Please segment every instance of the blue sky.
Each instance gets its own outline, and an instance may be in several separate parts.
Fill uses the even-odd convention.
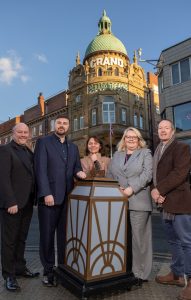
[[[147,0],[143,1],[139,0],[72,0],[0,0],[0,121],[5,121],[9,118],[22,114],[27,108],[36,104],[39,92],[42,92],[46,99],[62,90],[67,89],[69,71],[75,66],[75,60],[78,50],[82,61],[87,47],[98,31],[97,25],[104,8],[112,23],[112,33],[122,41],[126,48],[131,62],[133,55],[133,51],[139,47],[143,48],[142,59],[158,59],[162,50],[183,40],[191,37],[191,24],[190,20],[191,0],[176,1],[172,0]],[[152,71],[152,65],[141,63],[146,71]]]

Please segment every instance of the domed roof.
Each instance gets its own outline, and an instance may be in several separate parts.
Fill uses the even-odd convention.
[[[91,41],[86,50],[85,54],[85,58],[89,55],[95,52],[107,50],[105,51],[113,51],[122,53],[126,55],[127,55],[127,52],[125,47],[121,41],[111,33],[111,22],[109,18],[106,14],[105,10],[104,10],[102,18],[100,19],[98,24],[99,30],[98,35]]]

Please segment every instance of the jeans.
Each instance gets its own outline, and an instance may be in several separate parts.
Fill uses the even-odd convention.
[[[166,232],[168,241],[170,248],[172,256],[171,270],[175,275],[180,276],[186,275],[191,278],[191,214],[176,214],[174,220],[163,220],[165,232]]]

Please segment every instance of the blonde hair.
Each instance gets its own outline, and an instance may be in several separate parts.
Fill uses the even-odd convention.
[[[126,136],[128,131],[133,131],[137,137],[138,139],[138,146],[139,150],[141,148],[147,148],[146,143],[141,134],[139,130],[133,127],[128,127],[124,132],[122,137],[120,141],[117,146],[118,151],[126,151],[125,136]]]

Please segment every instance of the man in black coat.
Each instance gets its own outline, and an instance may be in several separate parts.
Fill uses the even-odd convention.
[[[84,179],[86,175],[82,170],[79,154],[78,147],[67,139],[66,134],[69,128],[69,121],[67,117],[63,116],[57,116],[55,123],[55,132],[51,135],[38,139],[35,149],[35,169],[37,185],[38,208],[40,235],[40,257],[44,270],[43,284],[50,287],[56,285],[55,279],[53,273],[53,268],[55,264],[55,252],[54,241],[56,232],[57,244],[58,264],[63,264],[64,260],[65,243],[65,232],[66,212],[67,196],[73,188],[74,184],[74,176]]]
[[[32,216],[33,210],[35,185],[34,181],[33,160],[33,154],[27,146],[26,147],[29,137],[29,129],[27,125],[23,123],[20,123],[14,126],[13,131],[12,141],[8,144],[0,147],[0,196],[1,218],[1,254],[2,274],[5,280],[5,285],[8,291],[14,291],[21,290],[15,276],[22,276],[30,278],[36,277],[40,273],[32,273],[26,266],[26,261],[24,257],[25,245]]]

